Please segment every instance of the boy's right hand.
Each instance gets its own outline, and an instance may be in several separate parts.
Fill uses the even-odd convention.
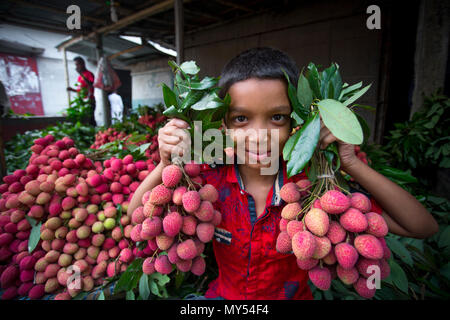
[[[158,140],[160,156],[162,165],[166,166],[170,164],[172,155],[182,157],[184,151],[190,143],[190,134],[185,130],[190,126],[187,122],[183,120],[174,118],[168,122],[165,126],[159,129],[158,134]]]

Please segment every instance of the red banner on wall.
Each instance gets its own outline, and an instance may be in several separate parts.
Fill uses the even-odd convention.
[[[36,58],[0,53],[0,80],[3,84],[10,100],[12,110],[18,114],[30,113],[34,115],[44,115],[44,114],[40,89],[38,72]]]

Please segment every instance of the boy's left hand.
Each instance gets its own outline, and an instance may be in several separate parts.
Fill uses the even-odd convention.
[[[341,162],[341,166],[344,170],[349,167],[353,165],[355,162],[359,161],[355,153],[353,144],[346,143],[336,138],[331,132],[324,124],[321,120],[321,125],[319,141],[319,145],[320,149],[325,149],[327,146],[337,140],[338,146],[338,150]]]

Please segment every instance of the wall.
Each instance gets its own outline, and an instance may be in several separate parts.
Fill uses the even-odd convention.
[[[131,66],[132,88],[132,108],[136,108],[140,105],[146,105],[151,106],[159,103],[163,103],[162,87],[159,84],[164,83],[172,88],[173,86],[173,76],[170,68],[167,63],[168,59],[163,58],[158,60],[143,62]]]
[[[268,13],[241,20],[208,30],[201,31],[185,36],[185,60],[196,60],[202,69],[200,74],[218,76],[225,63],[237,54],[246,49],[257,46],[271,46],[282,50],[289,54],[297,63],[300,69],[310,62],[327,66],[336,61],[340,66],[343,80],[351,85],[362,80],[365,85],[372,84],[370,90],[357,102],[376,107],[378,102],[379,68],[381,41],[381,30],[369,30],[366,26],[366,7],[372,3],[365,1],[346,1],[326,1],[302,2],[301,6],[295,9],[279,13]],[[373,130],[375,123],[375,113],[364,110],[359,111]]]
[[[413,98],[413,105],[410,116],[422,106],[424,95],[430,95],[440,88],[444,89],[449,53],[450,21],[450,4],[448,1],[436,0],[421,0],[421,5],[419,11],[419,21],[416,44],[418,49],[415,54],[415,78]]]
[[[63,59],[63,53],[59,51],[54,47],[68,37],[67,35],[16,26],[14,25],[2,24],[0,27],[0,39],[8,41],[21,43],[33,47],[45,49],[43,53],[36,57],[39,76],[40,87],[44,110],[44,114],[50,116],[55,116],[60,114],[68,105]],[[72,88],[78,77],[73,59],[77,54],[67,52],[69,75],[69,82]],[[95,74],[96,66],[87,61],[86,62],[88,70]]]

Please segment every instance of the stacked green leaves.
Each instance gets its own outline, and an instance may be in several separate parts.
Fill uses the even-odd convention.
[[[194,141],[194,130],[198,130],[201,135],[209,129],[218,129],[222,126],[222,121],[227,111],[231,99],[228,94],[222,99],[217,95],[220,89],[217,85],[219,78],[207,77],[200,80],[199,75],[200,69],[194,61],[187,61],[178,66],[174,61],[168,61],[175,75],[173,90],[165,84],[162,84],[164,101],[167,108],[163,114],[171,118],[178,118],[186,121],[189,125],[189,132],[191,136],[191,141]],[[201,162],[205,160],[211,161],[212,159],[203,159],[203,154],[194,154],[194,150],[192,150],[192,155]],[[202,126],[201,130],[195,125],[194,121],[201,121]],[[202,150],[206,147],[205,142],[203,142]],[[212,143],[218,143],[217,140]]]
[[[315,64],[309,63],[305,75],[301,72],[299,78],[297,88],[289,80],[288,93],[293,109],[291,116],[301,128],[288,140],[283,150],[283,157],[287,162],[287,170],[289,177],[299,173],[311,159],[318,144],[320,133],[320,119],[335,137],[344,142],[357,145],[361,144],[364,139],[363,127],[368,128],[364,120],[353,112],[352,107],[364,106],[353,103],[369,90],[371,85],[362,88],[362,82],[351,85],[342,82],[338,64],[334,63],[323,71],[319,72]],[[331,146],[326,150],[338,157],[337,148]]]

